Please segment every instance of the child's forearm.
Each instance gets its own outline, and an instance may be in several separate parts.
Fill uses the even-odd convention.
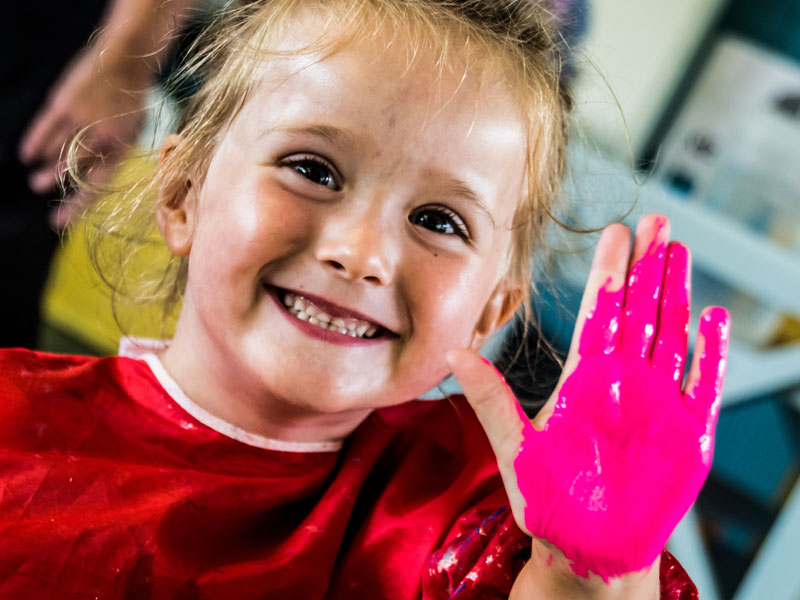
[[[556,600],[566,598],[578,600],[656,600],[660,597],[659,578],[660,557],[649,569],[606,581],[595,575],[585,578],[575,574],[565,556],[554,547],[534,538],[532,545],[532,557],[517,577],[510,595],[510,600]]]

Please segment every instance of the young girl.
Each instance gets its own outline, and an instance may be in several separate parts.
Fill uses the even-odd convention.
[[[175,261],[167,271],[172,293],[183,298],[177,328],[166,348],[101,359],[4,350],[0,364],[0,532],[0,598],[392,598],[691,598],[696,592],[678,564],[661,549],[675,525],[694,499],[710,466],[728,328],[725,312],[714,308],[703,316],[695,361],[683,386],[688,314],[688,252],[668,239],[669,224],[662,216],[641,219],[630,257],[628,229],[611,225],[600,240],[564,375],[550,401],[531,424],[496,371],[474,352],[526,301],[531,251],[542,234],[562,175],[569,95],[560,82],[560,59],[544,10],[527,1],[335,0],[315,3],[275,0],[234,8],[194,64],[203,84],[187,106],[177,133],[165,142],[152,183],[122,208],[152,213]],[[412,400],[453,372],[467,396],[436,402]],[[156,190],[153,210],[145,201]]]

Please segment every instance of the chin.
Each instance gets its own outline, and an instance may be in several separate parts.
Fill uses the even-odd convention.
[[[324,414],[334,414],[376,408],[381,396],[370,394],[354,385],[342,388],[337,378],[329,377],[285,377],[289,373],[283,372],[271,388],[275,396],[282,399],[284,403],[309,411]]]

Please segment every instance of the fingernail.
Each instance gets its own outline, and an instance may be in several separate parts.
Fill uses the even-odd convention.
[[[712,327],[715,334],[719,339],[728,340],[730,329],[730,316],[727,310],[722,307],[712,307],[705,311],[701,324],[707,330]]]
[[[683,244],[679,242],[671,242],[669,245],[669,253],[668,255],[670,260],[675,260],[682,259],[689,254],[688,248]]]

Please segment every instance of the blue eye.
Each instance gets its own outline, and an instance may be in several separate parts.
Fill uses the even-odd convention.
[[[326,161],[314,156],[301,156],[303,157],[284,159],[283,164],[289,167],[306,179],[315,184],[323,186],[334,191],[338,191],[341,189],[333,169]]]
[[[469,232],[467,227],[463,220],[453,211],[444,207],[438,206],[426,206],[417,209],[409,215],[409,221],[413,224],[424,228],[436,233],[444,235],[456,235],[464,239],[469,239]]]

